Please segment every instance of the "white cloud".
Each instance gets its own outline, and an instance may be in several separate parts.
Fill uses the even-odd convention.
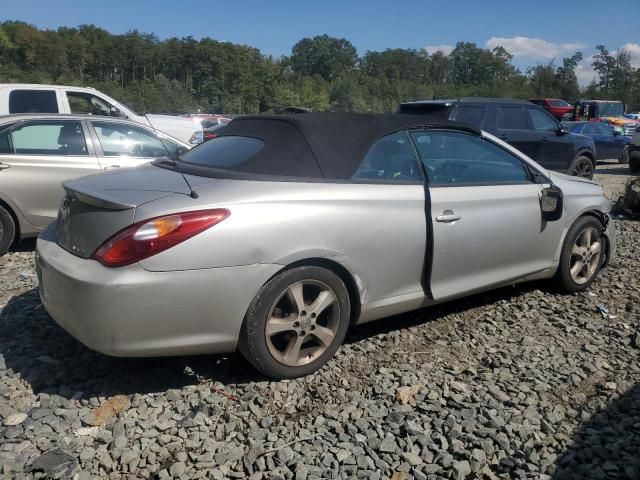
[[[621,50],[625,50],[627,52],[631,55],[631,65],[636,68],[640,68],[640,44],[634,43],[627,43],[621,47]]]
[[[576,66],[575,73],[578,83],[582,87],[588,86],[593,80],[598,81],[598,77],[591,64],[593,60],[592,55],[582,61]]]
[[[551,60],[564,54],[571,54],[586,46],[580,43],[553,43],[537,38],[533,38],[522,36],[515,36],[510,38],[502,37],[491,37],[485,44],[486,48],[492,49],[500,45],[515,57],[523,57],[535,60]]]
[[[453,50],[455,47],[451,45],[436,45],[432,46],[427,46],[423,47],[424,50],[431,54],[435,53],[435,52],[439,51],[445,54],[445,55],[449,55]]]

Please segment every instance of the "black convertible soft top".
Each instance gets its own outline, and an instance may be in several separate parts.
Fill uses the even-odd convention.
[[[257,138],[265,142],[265,146],[241,164],[233,166],[228,172],[235,177],[248,175],[270,175],[309,178],[350,179],[373,144],[382,137],[400,130],[422,127],[459,130],[477,135],[481,132],[475,127],[455,122],[441,121],[434,123],[423,116],[395,114],[327,113],[300,113],[302,114],[246,116],[240,117],[230,122],[219,138],[233,136]],[[196,174],[218,177],[221,172],[207,174],[201,166]],[[189,163],[189,154],[185,154],[185,163]],[[197,149],[206,149],[206,143]]]

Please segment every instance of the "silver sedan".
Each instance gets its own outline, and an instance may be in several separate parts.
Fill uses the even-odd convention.
[[[89,347],[109,355],[134,356],[228,352],[238,349],[259,370],[278,379],[305,375],[321,367],[338,349],[350,326],[505,285],[536,279],[549,279],[568,292],[584,291],[615,252],[615,237],[602,187],[587,180],[549,172],[499,139],[466,125],[453,123],[425,124],[421,116],[307,113],[285,116],[242,117],[231,122],[223,134],[174,160],[164,158],[138,168],[103,173],[64,183],[66,195],[56,221],[39,236],[36,252],[42,302],[53,318],[67,331]]]

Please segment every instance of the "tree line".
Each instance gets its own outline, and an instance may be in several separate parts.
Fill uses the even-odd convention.
[[[263,54],[255,47],[218,41],[207,37],[197,40],[191,37],[160,39],[153,34],[131,31],[119,36],[93,25],[82,25],[76,28],[61,27],[55,30],[42,30],[23,22],[7,21],[0,24],[0,82],[50,83],[92,86],[141,111],[159,113],[182,113],[195,111],[242,114],[249,113],[277,112],[288,106],[302,106],[317,111],[394,111],[400,102],[418,98],[476,96],[491,96],[529,98],[538,96],[563,98],[569,101],[583,97],[621,100],[637,110],[640,105],[640,69],[633,67],[627,51],[611,53],[602,45],[597,46],[592,65],[599,78],[582,90],[578,84],[575,71],[583,56],[580,51],[569,57],[534,66],[521,73],[512,63],[512,55],[503,48],[486,49],[469,42],[459,42],[449,54],[415,49],[390,49],[383,51],[367,51],[361,57],[349,40],[322,35],[303,39],[294,45],[290,55],[277,58]]]

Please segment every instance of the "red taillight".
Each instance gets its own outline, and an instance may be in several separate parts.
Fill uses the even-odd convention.
[[[117,233],[98,247],[92,255],[92,258],[109,267],[117,267],[131,264],[156,254],[174,246],[198,234],[222,221],[230,215],[229,209],[213,209],[173,214],[145,220],[132,225]]]
[[[218,135],[214,133],[204,132],[203,134],[205,142],[207,140],[208,140],[216,138]]]

